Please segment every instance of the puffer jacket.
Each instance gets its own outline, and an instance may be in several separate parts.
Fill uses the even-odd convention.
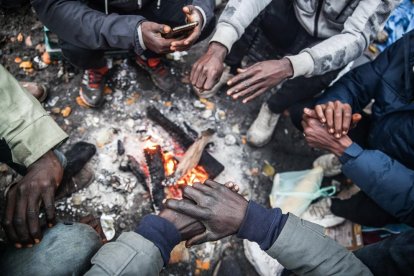
[[[414,72],[414,31],[411,31],[387,49],[374,61],[352,70],[331,87],[317,102],[319,104],[337,100],[350,104],[354,112],[360,112],[372,99],[376,100],[372,109],[372,121],[367,139],[368,145],[364,150],[355,143],[345,151],[345,158],[341,158],[343,162],[342,172],[350,178],[381,207],[404,222],[414,226]]]
[[[293,1],[296,17],[303,27],[310,35],[322,39],[320,43],[309,48],[304,49],[297,55],[288,56],[292,64],[294,73],[293,77],[304,76],[310,77],[316,75],[320,75],[341,68],[361,55],[368,46],[370,41],[384,25],[388,17],[400,0],[349,0],[345,1],[333,0],[281,0],[285,1]],[[219,42],[227,47],[229,51],[234,43],[240,38],[246,28],[272,0],[250,1],[230,0],[219,20],[215,34],[211,41]]]
[[[121,49],[129,49],[133,50],[138,54],[142,54],[143,50],[140,41],[138,30],[137,30],[140,23],[146,20],[142,13],[148,5],[156,5],[156,10],[163,14],[172,12],[168,10],[164,12],[168,4],[170,10],[172,6],[179,12],[181,12],[182,6],[190,4],[199,7],[202,12],[205,19],[204,25],[208,24],[214,17],[214,2],[211,0],[182,0],[178,1],[166,0],[91,0],[87,1],[75,0],[31,0],[32,5],[42,23],[59,36],[59,38],[67,42],[82,48],[89,49],[108,49],[112,48]],[[169,23],[169,18],[159,18],[165,24]]]

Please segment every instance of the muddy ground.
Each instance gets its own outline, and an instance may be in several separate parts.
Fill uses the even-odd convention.
[[[16,57],[32,61],[39,54],[35,47],[44,42],[42,26],[31,9],[27,7],[13,12],[0,11],[0,62],[19,80],[34,81],[46,84],[49,89],[49,95],[44,107],[64,130],[69,134],[70,138],[62,147],[63,152],[77,141],[83,140],[97,145],[98,152],[89,165],[95,172],[95,180],[89,187],[73,196],[57,203],[60,218],[67,220],[75,220],[88,213],[98,216],[105,214],[113,218],[117,237],[123,231],[132,230],[139,221],[142,216],[152,212],[151,205],[148,195],[132,174],[119,172],[118,167],[123,158],[116,155],[116,142],[121,139],[126,145],[127,154],[131,154],[139,158],[137,131],[143,129],[150,133],[157,133],[164,138],[162,131],[146,119],[145,108],[150,105],[154,105],[168,117],[181,126],[185,122],[199,132],[208,126],[216,130],[210,153],[227,167],[218,180],[223,181],[233,180],[239,182],[246,196],[268,206],[269,202],[268,197],[272,184],[271,178],[262,174],[265,160],[274,167],[276,172],[309,169],[313,160],[322,153],[307,147],[301,133],[295,129],[287,115],[282,116],[270,144],[260,150],[243,143],[243,137],[257,114],[263,99],[244,105],[229,98],[222,92],[209,100],[207,107],[202,105],[186,83],[191,66],[202,53],[207,43],[200,43],[179,61],[169,61],[171,67],[178,79],[182,80],[180,88],[170,93],[163,93],[156,88],[146,72],[139,69],[128,59],[113,59],[111,90],[106,96],[105,104],[100,109],[91,109],[80,106],[76,102],[82,72],[63,61],[57,61],[42,70],[35,68],[32,73],[25,73],[15,61]],[[202,260],[209,263],[210,267],[200,271],[202,275],[211,275],[214,266],[223,254],[232,255],[245,275],[257,275],[244,256],[242,242],[233,237],[220,242],[207,246],[192,248],[186,261],[171,265],[162,272],[163,275],[189,275],[198,274],[196,260]],[[66,118],[56,111],[71,107],[71,114]],[[234,144],[224,140],[230,135],[236,139]],[[16,40],[20,32],[23,36],[23,42]],[[26,40],[30,35],[31,44]]]

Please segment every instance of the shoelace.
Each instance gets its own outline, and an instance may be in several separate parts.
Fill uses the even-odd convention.
[[[88,70],[88,84],[97,85],[95,84],[100,84],[100,83],[102,79],[102,74],[94,70]]]

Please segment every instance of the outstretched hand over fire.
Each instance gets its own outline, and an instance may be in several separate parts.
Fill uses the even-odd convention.
[[[202,233],[198,234],[191,238],[186,242],[186,246],[188,247],[210,241],[214,241],[236,233],[239,229],[245,215],[248,203],[247,200],[237,193],[239,187],[233,183],[229,183],[223,185],[211,180],[206,180],[204,184],[196,184],[184,188],[183,196],[193,201],[168,199],[165,205],[168,208],[200,221],[205,226],[206,230]]]

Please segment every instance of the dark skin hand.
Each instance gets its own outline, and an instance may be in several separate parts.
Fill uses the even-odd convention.
[[[197,23],[199,23],[190,34],[188,37],[172,42],[170,47],[171,51],[185,51],[190,49],[193,44],[197,41],[200,36],[202,31],[203,22],[203,17],[199,11],[192,5],[188,5],[188,6],[183,7],[183,11],[185,14],[187,23],[199,22]]]
[[[254,99],[262,94],[269,89],[277,85],[284,80],[292,76],[293,76],[293,68],[290,62],[287,58],[285,58],[278,60],[270,60],[257,63],[245,69],[238,69],[238,74],[229,80],[227,84],[232,87],[226,93],[236,99],[243,98],[242,102],[246,103]]]
[[[327,150],[331,152],[337,156],[341,156],[348,147],[353,143],[351,139],[346,135],[344,135],[338,139],[329,133],[327,128],[317,119],[309,117],[305,114],[304,114],[302,122],[302,126],[304,130],[305,138],[307,142],[310,147],[315,148]]]
[[[55,211],[54,198],[55,192],[59,185],[63,174],[63,169],[59,161],[53,152],[49,151],[33,164],[28,167],[27,173],[20,182],[11,187],[7,195],[7,199],[5,216],[3,222],[4,228],[9,239],[14,244],[16,248],[31,247],[41,241],[42,237],[39,220],[39,209],[42,203],[46,212],[46,216],[49,228],[53,226],[55,222]]]
[[[325,104],[317,105],[315,106],[314,110],[306,108],[304,109],[304,113],[308,116],[319,120],[322,124],[326,124],[329,133],[335,136],[335,138],[340,139],[343,135],[347,135],[350,129],[354,128],[358,122],[363,118],[359,113],[352,114],[352,107],[348,104],[344,104],[339,101],[329,102]]]
[[[159,214],[159,216],[171,222],[177,229],[181,235],[181,240],[187,240],[206,231],[204,225],[195,219],[184,214],[168,208],[164,208]],[[185,199],[181,201],[192,204],[190,200],[185,200]]]
[[[141,23],[142,38],[145,45],[148,49],[158,54],[164,54],[172,52],[170,48],[172,42],[176,40],[173,39],[167,39],[162,37],[162,34],[166,34],[171,31],[171,27],[165,25],[147,21]]]
[[[214,85],[218,82],[223,72],[224,68],[223,63],[225,58],[227,54],[227,48],[220,43],[212,42],[209,47],[206,53],[193,65],[192,70],[190,76],[190,80],[192,85],[203,91],[212,89]]]
[[[204,184],[196,184],[185,187],[183,195],[187,198],[191,199],[194,203],[188,201],[184,201],[169,199],[166,203],[166,207],[194,218],[204,224],[206,231],[200,234],[195,236],[186,242],[187,247],[209,241],[214,241],[233,234],[238,231],[245,215],[248,203],[242,196],[225,186],[211,180],[206,180]]]

